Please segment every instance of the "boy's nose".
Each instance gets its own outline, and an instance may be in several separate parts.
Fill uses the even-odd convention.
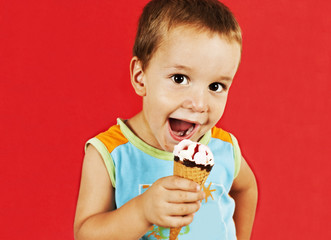
[[[206,112],[208,109],[207,97],[206,94],[203,89],[199,88],[201,89],[196,89],[195,91],[191,91],[187,97],[186,101],[184,103],[184,107],[187,108],[191,109],[195,112]]]

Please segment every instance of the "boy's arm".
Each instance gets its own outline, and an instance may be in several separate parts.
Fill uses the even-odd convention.
[[[137,239],[144,235],[150,228],[154,224],[167,227],[175,227],[187,225],[193,220],[193,214],[200,208],[200,202],[204,197],[203,193],[198,188],[199,186],[195,183],[186,179],[172,176],[160,179],[153,184],[146,192],[131,200],[115,211],[114,189],[112,185],[103,161],[100,155],[91,144],[87,149],[83,165],[80,190],[77,205],[74,228],[75,239],[83,240],[86,239],[124,239]]]
[[[120,230],[123,226],[117,226],[123,222],[120,219],[116,220],[116,214],[112,214],[115,208],[114,191],[104,163],[100,154],[92,145],[89,145],[86,151],[86,154],[84,158],[82,172],[80,188],[74,225],[74,231],[75,239],[108,239],[111,234],[116,232],[114,229]],[[134,221],[138,219],[141,220],[139,211],[133,210],[134,206],[134,202],[133,202],[127,206],[126,210],[130,216],[131,220],[138,223],[136,227],[138,231],[144,232],[149,226],[146,222],[140,221]]]
[[[249,240],[251,233],[253,225],[255,214],[257,202],[257,186],[254,174],[248,165],[246,161],[242,158],[240,170],[238,175],[235,179],[231,189],[230,194],[234,199],[236,204],[236,207],[234,215],[234,219],[236,227],[237,235],[238,240]]]

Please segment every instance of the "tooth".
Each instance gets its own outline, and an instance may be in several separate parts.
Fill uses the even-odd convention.
[[[177,131],[179,132],[174,132],[175,135],[179,136],[183,136],[185,133],[185,131]]]
[[[192,126],[187,130],[186,135],[188,135],[193,131],[194,127],[195,126]]]
[[[190,129],[190,133],[194,130],[194,126],[193,125]]]

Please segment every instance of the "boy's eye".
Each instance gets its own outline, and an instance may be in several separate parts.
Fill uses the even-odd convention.
[[[215,82],[213,84],[212,82],[209,86],[209,90],[216,92],[222,92],[225,88],[221,83]]]
[[[182,85],[188,84],[188,80],[187,77],[181,74],[176,74],[171,77],[174,82],[178,84],[184,84]]]

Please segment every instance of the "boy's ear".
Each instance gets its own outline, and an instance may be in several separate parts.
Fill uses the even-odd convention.
[[[134,89],[136,93],[140,96],[145,96],[146,94],[146,88],[144,80],[144,73],[142,67],[141,61],[135,56],[131,59],[130,66],[130,72],[131,82]]]

